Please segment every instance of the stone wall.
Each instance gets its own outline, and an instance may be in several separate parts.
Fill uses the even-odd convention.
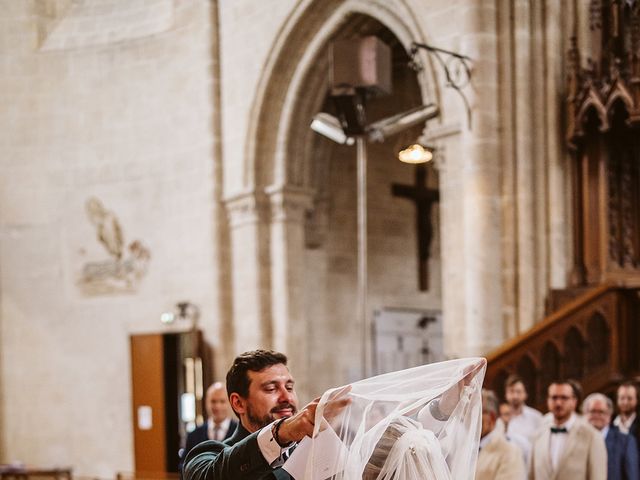
[[[427,294],[413,290],[416,260],[412,205],[382,196],[391,182],[412,183],[410,170],[386,162],[396,144],[371,146],[370,205],[370,307],[442,308],[447,355],[482,354],[539,320],[547,288],[564,286],[568,256],[567,181],[561,130],[563,54],[572,10],[553,2],[445,0],[280,0],[276,2],[183,0],[0,1],[0,231],[0,461],[22,460],[32,464],[73,464],[78,475],[105,476],[133,468],[128,339],[132,333],[160,331],[159,315],[185,299],[201,306],[201,325],[216,353],[215,373],[221,377],[234,355],[249,347],[272,347],[288,351],[303,401],[329,385],[353,380],[361,375],[362,327],[349,321],[355,311],[355,149],[324,147],[308,128],[310,117],[321,108],[327,85],[327,44],[337,35],[353,35],[373,19],[386,26],[405,47],[413,40],[464,53],[473,59],[473,82],[463,90],[473,113],[469,124],[462,97],[449,88],[437,61],[421,53],[424,70],[417,78],[422,100],[439,102],[443,114],[428,124],[427,135],[439,149],[437,165],[440,202],[432,214],[438,223],[432,248],[432,288]],[[307,215],[325,216],[325,240],[311,238]],[[328,197],[318,199],[314,174],[323,157]],[[112,283],[117,255],[130,260],[128,275]],[[112,228],[98,239],[98,224]],[[124,240],[119,243],[113,218],[117,220]],[[93,217],[88,217],[87,202],[91,197]]]
[[[129,334],[163,331],[159,315],[185,299],[198,305],[202,313],[201,324],[214,348],[219,343],[218,278],[216,219],[213,114],[211,2],[203,0],[183,1],[21,2],[1,1],[0,53],[0,161],[1,369],[2,462],[19,461],[34,465],[73,465],[75,475],[112,477],[116,471],[133,470]],[[98,225],[91,223],[85,202],[95,197],[109,213],[104,220],[106,243],[98,241]],[[123,260],[131,260],[125,278],[117,276],[114,265],[120,247]],[[82,282],[83,272],[91,272],[93,282]],[[120,225],[121,239],[115,232],[113,216]]]

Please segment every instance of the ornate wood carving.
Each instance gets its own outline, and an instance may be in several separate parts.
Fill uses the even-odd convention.
[[[590,0],[591,57],[581,64],[579,47],[574,37],[569,53],[568,98],[568,141],[572,150],[574,165],[574,265],[570,281],[573,286],[598,284],[608,281],[615,281],[624,285],[640,286],[640,167],[640,143],[637,139],[640,135],[640,0]]]

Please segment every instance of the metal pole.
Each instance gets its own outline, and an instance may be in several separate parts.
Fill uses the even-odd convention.
[[[364,137],[357,137],[357,216],[358,228],[357,232],[358,242],[358,319],[362,329],[362,374],[364,378],[370,376],[371,354],[371,340],[367,298],[367,288],[368,284],[367,271],[367,158],[366,141]]]

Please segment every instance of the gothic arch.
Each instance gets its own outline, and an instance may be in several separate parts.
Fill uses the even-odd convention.
[[[309,161],[308,150],[312,133],[305,122],[320,109],[328,87],[326,75],[327,67],[326,49],[338,31],[346,26],[355,14],[370,17],[388,28],[407,50],[412,41],[427,42],[427,38],[421,30],[411,9],[404,0],[306,0],[300,2],[291,14],[275,41],[270,55],[263,69],[265,73],[260,80],[252,106],[251,119],[245,144],[244,184],[246,188],[287,185],[305,188],[309,187],[307,170],[302,164]],[[439,99],[439,91],[430,62],[424,61],[426,74],[419,76],[422,98]]]
[[[610,332],[608,324],[605,318],[600,312],[596,312],[587,320],[588,356],[588,367],[591,372],[602,366],[606,366],[608,361]]]
[[[534,359],[528,354],[522,357],[518,362],[516,369],[522,379],[531,402],[536,403],[538,398],[537,395],[538,375],[536,365]]]
[[[571,327],[564,337],[564,369],[563,376],[568,378],[579,379],[583,377],[585,372],[584,363],[584,346],[585,342],[582,334],[576,327]]]

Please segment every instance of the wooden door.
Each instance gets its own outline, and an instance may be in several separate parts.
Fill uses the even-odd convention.
[[[130,338],[131,354],[132,394],[135,464],[135,472],[166,472],[167,447],[166,440],[167,433],[166,416],[164,361],[165,356],[163,336],[159,334],[135,335]]]
[[[205,382],[210,381],[209,368],[209,356],[199,331],[191,332],[136,335],[130,336],[132,384],[132,408],[135,468],[136,473],[147,473],[178,472],[179,451],[184,442],[188,428],[203,422],[203,413],[202,402]],[[185,395],[191,400],[192,406],[189,410],[193,418],[185,418],[185,410],[180,411],[185,405]]]

